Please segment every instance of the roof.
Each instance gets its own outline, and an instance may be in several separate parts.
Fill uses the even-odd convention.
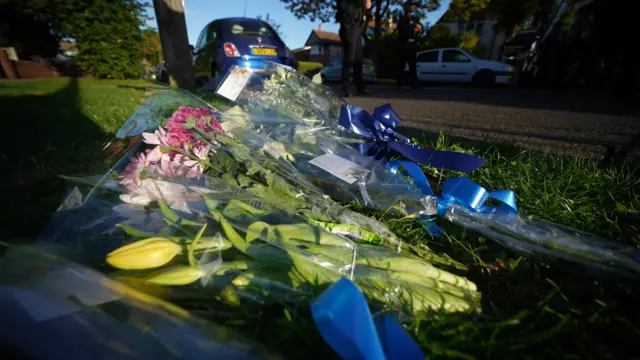
[[[338,33],[314,29],[309,36],[305,45],[310,45],[310,40],[315,36],[320,43],[331,43],[340,44],[341,42],[340,37]]]
[[[307,46],[303,47],[294,49],[291,50],[292,53],[297,53],[310,50],[311,48],[311,46]]]

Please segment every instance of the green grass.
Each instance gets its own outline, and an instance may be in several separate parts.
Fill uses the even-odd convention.
[[[425,232],[416,220],[398,218],[376,212],[368,213],[385,222],[407,242],[426,245],[467,265],[470,270],[459,273],[476,282],[483,295],[483,313],[478,316],[429,313],[406,324],[407,329],[431,359],[446,358],[473,359],[626,359],[637,355],[636,345],[640,340],[639,287],[629,280],[601,278],[576,265],[535,256],[523,256],[461,227],[441,221],[447,230],[446,236],[435,238]],[[0,101],[5,126],[2,155],[3,180],[11,211],[4,217],[11,235],[29,237],[36,235],[63,195],[64,185],[56,179],[56,174],[101,174],[108,166],[100,149],[139,104],[146,84],[140,81],[70,81],[59,79],[33,82],[0,83]],[[605,170],[599,169],[594,161],[527,151],[503,145],[454,143],[441,136],[430,141],[420,139],[424,144],[438,148],[473,152],[487,159],[488,163],[472,174],[471,178],[490,190],[513,189],[521,212],[604,236],[612,241],[637,247],[640,243],[640,173],[631,165],[619,165]],[[308,307],[297,307],[287,304],[230,306],[219,304],[203,306],[200,300],[194,307],[197,314],[237,329],[291,358],[308,357],[311,352],[317,358],[335,358],[315,329]],[[443,181],[459,174],[426,169],[435,191],[439,191]]]
[[[105,172],[109,165],[102,149],[117,130],[135,110],[144,96],[145,87],[154,85],[141,81],[117,81],[60,79],[0,82],[0,109],[2,109],[3,129],[0,145],[0,167],[4,170],[1,182],[4,193],[5,210],[9,205],[14,210],[6,212],[3,220],[7,225],[4,236],[29,238],[37,235],[48,218],[58,205],[66,188],[57,175],[97,175]]]
[[[312,76],[316,74],[319,70],[323,68],[325,66],[321,63],[315,62],[306,62],[302,61],[297,64],[299,65],[298,70],[299,72],[308,76]]]

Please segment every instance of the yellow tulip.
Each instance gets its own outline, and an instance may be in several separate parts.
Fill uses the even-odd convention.
[[[168,239],[162,238],[150,238],[138,241],[119,248],[107,255],[106,262],[117,268],[127,270],[135,270],[156,268],[164,265],[171,261],[182,250],[181,246]]]
[[[195,267],[182,265],[180,266],[176,266],[159,272],[152,275],[145,280],[149,283],[160,285],[167,285],[174,286],[187,285],[196,281],[205,275],[205,271],[199,269]]]

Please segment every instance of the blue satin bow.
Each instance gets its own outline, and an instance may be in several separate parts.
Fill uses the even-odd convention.
[[[516,203],[515,193],[510,190],[501,190],[490,192],[466,177],[457,178],[446,180],[443,185],[442,195],[439,197],[433,192],[425,175],[417,164],[412,162],[394,160],[387,163],[387,169],[395,174],[399,173],[403,168],[413,180],[415,184],[422,190],[424,194],[436,197],[438,201],[438,205],[437,212],[439,216],[444,216],[449,205],[454,204],[461,205],[475,212],[490,213],[496,213],[506,215],[517,214],[518,211]],[[443,231],[432,221],[426,216],[421,219],[429,221],[425,224],[426,230],[437,236],[441,235]],[[499,200],[502,204],[496,207],[485,204],[490,199]]]
[[[341,278],[318,297],[311,305],[312,316],[320,333],[328,344],[335,350],[342,359],[357,360],[411,360],[424,359],[424,355],[418,346],[404,329],[403,329],[392,316],[378,316],[374,321],[364,296],[353,282],[346,278]]]
[[[395,129],[399,126],[400,119],[389,103],[375,108],[373,115],[354,105],[344,104],[341,109],[338,123],[345,128],[370,140],[368,143],[358,144],[358,150],[362,153],[384,163],[388,161],[390,156],[397,153],[415,162],[440,168],[445,168],[459,171],[465,173],[469,173],[483,165],[487,161],[479,157],[459,152],[423,149],[409,139],[398,133]]]

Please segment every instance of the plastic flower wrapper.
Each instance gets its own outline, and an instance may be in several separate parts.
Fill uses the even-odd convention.
[[[3,256],[0,260],[0,340],[5,350],[15,358],[102,358],[135,359],[146,358],[169,359],[205,359],[218,358],[243,360],[258,359],[278,359],[262,346],[245,338],[229,329],[195,317],[183,309],[109,278],[98,272],[53,254],[61,250],[48,246],[33,246],[11,249],[3,249]]]
[[[282,203],[276,203],[217,178],[202,176],[199,182],[183,177],[168,177],[152,173],[144,181],[159,189],[158,197],[145,204],[129,204],[129,212],[113,209],[123,204],[123,193],[128,194],[131,190],[123,185],[113,186],[110,180],[102,180],[92,190],[91,196],[78,208],[62,211],[51,220],[50,229],[61,229],[60,233],[50,231],[40,239],[40,243],[53,243],[67,248],[70,256],[80,259],[116,279],[179,304],[203,305],[218,303],[238,305],[244,302],[259,303],[282,302],[309,303],[328,286],[343,276],[350,277],[370,300],[382,309],[412,315],[431,309],[456,312],[472,312],[478,310],[479,296],[475,285],[469,280],[438,268],[418,257],[388,247],[359,244],[333,233],[301,216]],[[143,221],[127,217],[160,212],[163,222],[154,218]],[[167,204],[161,199],[173,199]]]
[[[343,201],[357,201],[366,206],[382,210],[390,208],[415,216],[439,215],[446,220],[470,228],[511,248],[529,254],[538,254],[568,260],[601,269],[637,275],[640,271],[640,257],[635,249],[624,246],[613,246],[605,239],[516,213],[514,193],[510,192],[511,209],[501,211],[485,205],[487,191],[473,184],[471,194],[461,188],[462,194],[443,193],[441,197],[433,194],[426,178],[420,169],[409,172],[414,181],[391,174],[388,167],[353,149],[351,141],[363,137],[348,131],[337,123],[342,103],[327,89],[295,72],[276,65],[269,65],[257,73],[238,68],[232,68],[216,93],[236,102],[238,106],[226,111],[221,120],[240,122],[260,133],[268,135],[284,147],[296,169],[329,195]],[[442,230],[429,221],[426,228],[437,234]],[[398,173],[399,167],[391,167]]]
[[[118,133],[118,137],[139,136],[144,140],[134,144],[126,157],[127,165],[123,167],[123,182],[126,186],[137,190],[125,196],[128,203],[144,204],[156,190],[143,184],[144,174],[148,172],[158,173],[168,176],[184,176],[195,179],[204,172],[211,176],[223,178],[226,182],[258,192],[274,201],[284,202],[298,210],[299,214],[342,233],[349,232],[360,237],[362,241],[397,246],[401,243],[385,225],[370,218],[342,207],[329,198],[291,165],[292,157],[282,144],[263,134],[258,134],[241,122],[231,121],[218,122],[224,115],[190,93],[183,91],[160,90],[151,94]],[[155,147],[154,151],[137,152],[142,145]]]
[[[270,137],[281,148],[280,152],[287,154],[286,159],[310,181],[328,195],[336,199],[347,202],[355,200],[367,207],[385,210],[392,208],[406,215],[416,216],[425,211],[424,196],[412,182],[388,171],[384,165],[360,153],[337,137],[328,135],[325,129],[332,129],[332,126],[309,126],[301,114],[309,107],[305,101],[298,103],[297,99],[313,95],[314,89],[290,87],[289,83],[279,85],[282,93],[275,93],[269,89],[271,79],[265,80],[265,72],[255,73],[236,67],[231,69],[227,77],[218,90],[218,94],[234,99],[244,106],[239,106],[229,109],[220,117],[223,127],[229,127],[231,133],[251,130]],[[274,100],[267,104],[267,99]]]

